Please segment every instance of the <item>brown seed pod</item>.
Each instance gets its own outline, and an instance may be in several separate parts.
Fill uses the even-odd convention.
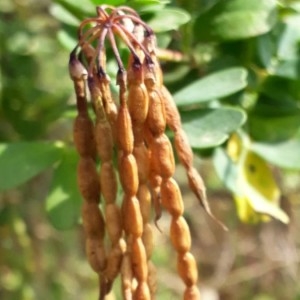
[[[197,265],[194,256],[189,252],[187,252],[182,254],[178,254],[177,261],[177,266],[178,272],[183,281],[184,281],[185,285],[189,287],[195,285],[197,281],[198,277]]]
[[[149,221],[148,220],[150,219],[151,209],[151,195],[148,186],[145,184],[140,184],[138,189],[137,196],[137,197],[139,201],[142,217],[144,221],[144,223]]]
[[[133,149],[133,143],[134,141],[132,128],[132,124],[130,116],[128,109],[126,105],[121,105],[119,109],[117,120],[117,124],[116,124],[118,129],[117,134],[117,136],[119,147],[124,153],[124,154],[128,154],[132,153]]]
[[[166,87],[164,86],[165,85],[161,86],[161,92],[166,114],[166,121],[171,130],[175,132],[181,128],[181,118],[174,100],[172,96]]]
[[[114,140],[115,140],[116,134],[116,122],[118,113],[118,109],[116,104],[112,96],[110,88],[110,80],[109,75],[105,74],[99,77],[98,78],[99,85],[102,95],[103,103],[107,118],[112,128]]]
[[[133,272],[138,282],[146,281],[148,273],[147,275],[148,270],[147,269],[147,258],[145,248],[141,238],[136,238],[138,239],[133,239],[131,249],[131,255]]]
[[[178,217],[180,218],[172,218],[171,222],[170,231],[170,235],[173,246],[176,250],[179,253],[183,253],[188,252],[191,247],[191,237],[188,225],[184,218],[182,217]]]
[[[94,127],[93,123],[87,114],[80,114],[75,118],[74,122],[73,131],[73,137],[75,146],[80,156],[85,157],[90,157],[95,158],[96,153],[96,149],[94,137]]]
[[[98,176],[95,163],[93,159],[88,157],[84,157],[86,158],[80,158],[77,168],[77,181],[80,193],[87,202],[95,203],[99,203],[100,199],[100,184],[99,186]]]
[[[210,208],[208,201],[207,202],[206,191],[205,186],[203,180],[195,168],[193,168],[193,167],[189,169],[187,173],[188,177],[189,185],[192,190],[197,197],[199,201],[199,202],[203,207],[206,212],[223,230],[228,231],[228,228],[213,215]]]
[[[106,255],[104,246],[102,241],[98,239],[94,239],[88,238],[86,240],[86,254],[88,258],[89,263],[94,271],[98,273],[102,272],[105,269],[106,265]]]
[[[119,273],[120,271],[123,254],[124,250],[120,244],[116,244],[109,252],[107,256],[107,266],[103,275],[109,281],[113,281]]]
[[[150,292],[147,282],[143,281],[141,282],[139,282],[135,291],[133,299],[136,300],[149,300],[151,299]]]
[[[162,180],[161,187],[161,202],[164,208],[171,214],[173,218],[177,218],[183,214],[184,208],[183,202],[180,190],[178,185],[174,178],[170,178]]]
[[[149,173],[149,165],[150,155],[149,151],[143,142],[142,144],[136,145],[135,146],[133,152],[133,154],[135,158],[137,163],[138,169],[139,182],[147,182]]]
[[[94,48],[91,44],[84,42],[81,46],[82,51],[84,55],[87,60],[88,64],[90,64],[91,63],[93,59],[95,54],[95,50]]]
[[[112,245],[113,245],[117,244],[122,235],[122,226],[121,213],[119,207],[115,204],[107,204],[105,207],[106,228]]]
[[[117,191],[117,180],[115,171],[112,162],[105,162],[101,164],[100,175],[100,180],[101,192],[106,204],[114,203],[116,199]]]
[[[146,119],[148,113],[148,109],[149,103],[148,94],[145,86],[144,83],[140,82],[136,84],[132,84],[129,86],[128,95],[128,107],[132,121],[133,126],[133,130],[136,126],[140,127],[143,125]]]
[[[129,196],[133,196],[137,194],[139,181],[138,180],[138,171],[136,162],[135,157],[131,154],[128,155],[122,154],[119,157],[119,170],[120,180],[125,194]]]
[[[178,157],[181,163],[185,168],[185,169],[189,169],[192,166],[193,162],[193,154],[192,149],[188,146],[189,144],[188,138],[185,132],[181,129],[179,129],[175,134],[174,140],[175,144],[176,151],[178,155]]]
[[[162,214],[161,201],[161,192],[160,185],[161,187],[162,178],[154,173],[153,171],[154,170],[150,170],[149,177],[149,181],[151,188],[151,193],[153,206],[155,214],[155,223],[157,228],[159,229],[158,226],[157,222],[160,218]],[[151,168],[152,169],[153,165]]]
[[[122,213],[123,227],[127,235],[131,234],[135,237],[139,237],[142,235],[143,229],[143,222],[142,217],[140,212],[140,208],[138,199],[134,196],[130,197],[125,194],[123,200],[122,209]]]
[[[112,160],[113,154],[113,143],[111,127],[108,122],[101,122],[101,121],[96,123],[95,128],[95,138],[96,142],[97,150],[99,157],[102,161],[103,162]]]
[[[174,174],[175,170],[175,164],[173,152],[171,143],[165,134],[163,134],[153,139],[151,144],[149,145],[150,151],[150,160],[151,168],[153,168],[154,172],[154,173],[159,175],[163,178],[168,178],[172,176]]]
[[[89,238],[102,240],[104,238],[105,232],[105,224],[103,216],[97,204],[96,203],[92,203],[84,202],[82,206],[82,218],[84,230],[87,237]]]
[[[148,89],[149,101],[149,108],[147,117],[146,124],[149,130],[152,134],[154,136],[158,136],[164,133],[166,125],[166,117],[164,104],[161,95],[157,89]]]
[[[184,298],[182,299],[187,300],[199,300],[201,299],[199,290],[196,285],[192,285],[194,286],[190,286],[185,289],[184,294]]]

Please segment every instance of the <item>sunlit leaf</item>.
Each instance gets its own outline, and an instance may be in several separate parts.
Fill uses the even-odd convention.
[[[64,30],[59,30],[57,34],[58,41],[68,50],[71,51],[73,50],[77,43],[77,40],[66,31]]]
[[[220,1],[205,13],[200,15],[197,19],[195,25],[195,34],[199,40],[205,41],[216,40],[232,40],[248,38],[266,33],[273,27],[276,21],[276,0],[254,0],[250,1],[238,0],[232,0],[230,1]]]
[[[221,144],[228,138],[229,134],[237,129],[244,123],[246,119],[246,115],[243,111],[239,109],[227,108],[222,108],[218,109],[201,109],[184,112],[181,113],[183,125],[184,130],[187,132],[190,143],[193,148],[206,148],[213,147],[217,146]]]
[[[78,158],[77,153],[72,149],[66,149],[62,160],[58,167],[54,170],[53,178],[49,193],[46,202],[46,209],[48,217],[53,226],[58,229],[68,229],[75,225],[79,221],[81,198],[76,184],[77,182],[76,173]]]
[[[179,91],[175,93],[174,98],[176,102],[177,106],[184,106],[206,102],[210,100],[216,99],[220,98],[225,97],[238,91],[244,88],[247,84],[247,70],[243,68],[239,67],[235,67],[216,72],[200,79],[188,85]]]
[[[102,5],[104,4],[116,6],[121,5],[127,2],[125,1],[127,0],[90,0],[93,4],[98,5]]]
[[[80,24],[80,20],[77,18],[71,13],[66,9],[60,5],[56,4],[53,4],[50,8],[50,13],[56,18],[63,23],[74,26],[78,26]]]
[[[285,20],[284,25],[283,33],[280,37],[279,43],[277,49],[277,56],[281,59],[287,60],[294,59],[298,58],[299,50],[300,28],[300,15],[295,15],[297,16],[291,16]]]
[[[300,169],[300,139],[293,139],[289,140],[276,143],[253,143],[251,149],[262,157],[267,161],[273,164],[283,168],[294,169]]]
[[[180,26],[190,21],[191,18],[189,14],[183,10],[178,8],[165,8],[161,10],[156,12],[154,16],[148,23],[151,28],[156,32],[160,32],[172,30],[176,29]]]
[[[4,144],[0,144],[0,190],[6,190],[17,186],[25,182],[55,164],[61,157],[62,149],[60,144],[43,142],[17,142],[19,143]]]

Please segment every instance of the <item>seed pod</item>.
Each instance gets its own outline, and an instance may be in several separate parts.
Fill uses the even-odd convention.
[[[183,202],[180,190],[178,185],[174,178],[170,178],[162,180],[161,187],[161,202],[165,209],[170,213],[173,218],[177,218],[183,214],[184,208]]]
[[[131,259],[129,253],[125,253],[122,260],[121,269],[121,274],[122,286],[123,296],[124,300],[132,300],[132,277],[133,279],[131,264]]]
[[[188,225],[183,217],[178,217],[180,218],[172,218],[171,222],[170,231],[170,235],[173,246],[179,254],[180,253],[184,253],[190,250],[191,246],[191,238],[189,229]]]
[[[144,220],[144,223],[148,221],[150,217],[151,209],[151,195],[148,186],[145,184],[141,184],[143,185],[140,185],[137,193],[137,197],[139,201],[140,205],[140,208],[143,220]]]
[[[160,90],[162,95],[163,102],[165,107],[166,117],[166,121],[171,130],[175,132],[181,128],[181,118],[176,105],[170,93],[167,88],[163,85]]]
[[[74,122],[73,131],[73,135],[74,143],[78,152],[80,156],[85,157],[89,156],[94,158],[96,153],[96,149],[93,130],[94,130],[94,126],[93,123],[87,114],[80,114],[75,118]]]
[[[182,299],[187,300],[198,300],[202,298],[200,298],[200,294],[199,290],[196,285],[192,285],[194,286],[187,287],[184,292],[184,298]]]
[[[112,162],[105,162],[101,164],[100,175],[100,180],[101,192],[106,204],[113,203],[115,202],[117,193],[117,180],[115,171]]]
[[[147,91],[145,86],[142,82],[138,84],[134,84],[130,85],[128,93],[128,107],[130,114],[133,126],[133,130],[136,126],[140,126],[139,127],[143,125],[146,119],[148,111],[149,101]]]
[[[136,238],[138,239],[133,239],[132,244],[131,250],[132,266],[133,272],[138,282],[145,281],[146,281],[147,277],[147,258],[145,248],[141,238]]]
[[[150,154],[144,143],[134,147],[133,154],[135,158],[137,163],[138,169],[139,182],[145,182],[148,180],[149,170],[149,166]]]
[[[140,211],[139,202],[137,198],[135,197],[129,197],[125,194],[124,196],[122,208],[122,213],[123,227],[126,233],[127,234],[131,234],[135,237],[139,237],[142,235],[143,229],[143,222],[142,217]]]
[[[97,204],[96,203],[92,203],[84,202],[82,206],[82,218],[84,230],[88,238],[93,238],[101,240],[104,238],[105,232],[105,226],[104,219],[100,210]]]
[[[163,178],[168,178],[172,176],[174,174],[175,170],[175,164],[172,146],[169,140],[165,134],[163,134],[158,137],[154,138],[152,143],[150,145],[151,156],[150,157],[150,162],[155,173]]]
[[[166,119],[165,110],[163,102],[162,97],[158,90],[148,90],[149,98],[149,108],[147,117],[146,124],[153,136],[158,136],[164,133],[166,125]]]
[[[97,150],[99,156],[102,161],[109,161],[112,159],[113,153],[113,144],[112,133],[111,128],[108,122],[97,122],[95,126],[95,135]]]
[[[143,281],[144,282],[139,282],[134,294],[134,300],[149,300],[151,299],[150,292],[147,282]]]
[[[154,173],[153,170],[150,170],[149,176],[149,180],[151,187],[151,193],[154,211],[155,211],[155,224],[158,229],[158,225],[157,222],[160,218],[162,214],[161,201],[161,191],[160,187],[161,187],[162,178]],[[153,167],[151,164],[151,168]]]
[[[119,156],[119,170],[120,180],[125,194],[131,196],[136,195],[138,188],[139,181],[138,180],[138,171],[136,162],[135,158],[132,154],[126,155],[125,156],[124,154]]]
[[[105,208],[106,226],[109,237],[112,244],[112,245],[116,244],[121,237],[122,233],[122,229],[121,214],[120,210],[118,206],[114,204],[107,204]]]
[[[132,129],[132,124],[128,109],[126,105],[121,105],[119,109],[117,120],[117,126],[118,130],[117,132],[117,136],[119,147],[120,149],[124,151],[124,154],[127,154],[132,153],[133,149],[133,143],[134,141]]]
[[[81,46],[82,52],[83,52],[85,57],[86,57],[88,64],[90,64],[91,63],[93,58],[94,58],[95,50],[91,44],[84,42]]]
[[[87,71],[81,62],[77,59],[75,54],[72,52],[70,56],[69,65],[69,72],[70,78],[74,81],[81,81],[87,78]]]
[[[109,122],[112,127],[113,133],[114,138],[116,133],[117,132],[114,132],[116,120],[117,120],[118,109],[116,104],[112,97],[109,85],[110,81],[109,75],[105,74],[99,78],[99,84],[103,99],[104,104],[104,108],[106,113],[107,118]]]
[[[106,265],[106,258],[105,249],[102,241],[98,239],[95,239],[87,238],[86,243],[86,254],[88,258],[89,263],[94,271],[98,273],[99,273],[105,269]]]
[[[195,168],[190,168],[188,171],[187,176],[188,174],[188,179],[189,185],[191,189],[197,197],[201,204],[205,209],[206,210],[210,211],[206,198],[206,189],[203,181],[199,174]]]
[[[178,272],[180,276],[184,282],[187,287],[192,286],[196,284],[198,276],[197,267],[197,265],[194,256],[189,252],[187,252],[183,254],[179,254],[177,258],[177,266]]]
[[[191,147],[190,149],[188,138],[185,132],[181,129],[180,129],[175,133],[175,137],[174,139],[176,151],[178,155],[178,157],[182,165],[187,169],[188,169],[192,166],[193,162],[193,153]]]
[[[144,224],[144,229],[142,237],[142,240],[146,251],[147,259],[148,261],[151,257],[151,255],[153,251],[154,246],[153,239],[153,234],[151,225],[148,223],[146,224]]]
[[[104,275],[109,281],[113,281],[119,273],[121,265],[122,260],[123,252],[120,246],[118,245],[117,245],[111,249],[108,254],[107,259],[107,266],[105,270]]]
[[[77,181],[80,193],[87,202],[95,203],[99,203],[100,199],[100,187],[98,179],[98,176],[94,160],[91,158],[88,157],[84,158],[80,158],[77,168]]]

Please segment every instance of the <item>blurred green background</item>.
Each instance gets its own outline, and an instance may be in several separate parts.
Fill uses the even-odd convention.
[[[76,28],[82,19],[94,14],[96,4],[125,4],[135,8],[157,33],[159,47],[173,50],[160,53],[165,83],[173,94],[181,113],[184,126],[196,155],[195,163],[206,183],[212,210],[229,228],[229,232],[224,232],[207,217],[188,189],[183,167],[177,166],[176,177],[184,194],[187,218],[193,237],[193,252],[197,259],[200,274],[199,285],[203,300],[233,299],[250,300],[300,299],[300,241],[299,180],[300,158],[300,78],[299,74],[300,0],[205,0],[169,1],[147,0],[76,1],[68,0],[0,0],[0,14],[1,74],[0,83],[0,299],[10,300],[51,299],[97,299],[98,291],[97,277],[90,268],[85,258],[83,233],[78,221],[81,200],[76,187],[76,168],[77,156],[72,145],[72,124],[75,114],[73,85],[68,76],[67,65],[70,51],[76,45]],[[173,252],[168,239],[169,218],[165,213],[159,222],[162,233],[154,228],[156,245],[153,257],[158,273],[158,288],[157,299],[179,299],[184,287],[177,275]],[[116,66],[112,57],[108,53],[108,71],[114,82]],[[117,281],[111,299],[121,299]],[[120,53],[126,57],[126,49],[120,44]]]

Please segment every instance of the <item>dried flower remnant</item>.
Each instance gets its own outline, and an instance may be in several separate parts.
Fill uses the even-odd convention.
[[[82,21],[78,29],[78,43],[70,55],[69,68],[70,76],[74,83],[78,114],[74,122],[74,143],[79,155],[78,172],[78,186],[83,198],[82,217],[86,240],[86,251],[90,265],[99,276],[99,299],[104,299],[111,289],[115,278],[120,274],[123,299],[155,299],[157,283],[155,266],[151,261],[151,255],[154,247],[151,220],[153,208],[155,212],[155,222],[159,219],[163,208],[171,215],[170,238],[177,255],[177,271],[186,287],[182,299],[201,299],[197,286],[198,274],[196,260],[190,251],[192,242],[188,225],[183,216],[184,205],[179,186],[174,178],[175,164],[172,145],[165,133],[167,124],[175,133],[175,147],[181,162],[185,167],[191,188],[200,200],[207,212],[211,214],[205,196],[205,189],[202,179],[192,165],[193,154],[181,125],[180,116],[171,95],[163,84],[163,73],[159,65],[154,33],[133,9],[125,6],[117,7],[105,5],[97,7],[97,16]],[[109,77],[106,71],[106,44],[110,45],[118,66],[116,71],[119,98],[117,103],[112,96]],[[119,53],[116,39],[121,40],[130,51],[128,62],[123,62]],[[123,191],[122,204],[117,203],[117,176]],[[94,116],[90,116],[89,105]],[[88,104],[87,93],[91,99]]]

